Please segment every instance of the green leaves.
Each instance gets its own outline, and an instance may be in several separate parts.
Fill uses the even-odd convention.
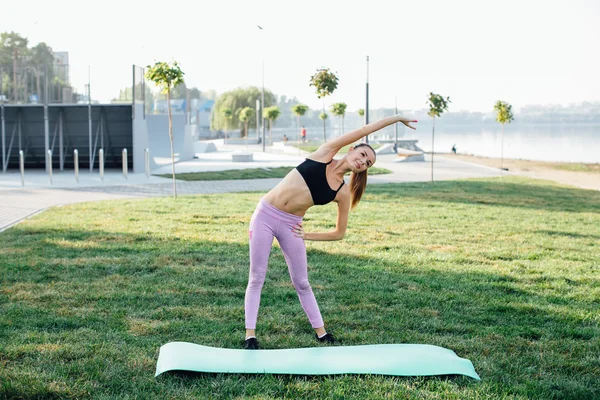
[[[357,112],[360,117],[363,117],[365,114],[365,110],[361,108],[362,109],[358,109]]]
[[[221,111],[222,115],[227,119],[231,119],[233,115],[233,111],[229,108],[223,108]]]
[[[308,110],[308,106],[301,104],[296,104],[298,105],[294,105],[291,109],[293,113],[297,116],[303,116]]]
[[[147,70],[145,75],[147,79],[153,82],[158,86],[161,87],[163,93],[170,92],[172,88],[184,83],[183,75],[184,75],[176,61],[172,61],[171,63],[161,62],[157,62],[152,66],[148,65]]]
[[[320,112],[319,117],[322,120],[326,120],[328,118],[328,114],[326,113],[321,113]]]
[[[241,122],[245,122],[250,120],[254,117],[255,113],[254,109],[253,109],[249,107],[245,107],[239,111],[239,119]],[[232,110],[226,109],[227,110],[231,111]]]
[[[428,115],[432,117],[440,117],[441,114],[448,109],[448,103],[451,102],[448,96],[444,99],[441,95],[430,92],[427,103],[430,109]]]
[[[494,106],[494,110],[496,111],[496,120],[501,124],[509,123],[515,119],[512,112],[512,105],[502,101],[498,100]]]
[[[335,103],[331,105],[331,110],[332,114],[339,117],[343,117],[344,116],[346,111],[347,105],[346,103],[341,102],[339,103]]]
[[[52,49],[45,43],[41,42],[43,43],[39,43],[30,50],[31,63],[38,68],[44,65],[52,65],[54,61],[54,57]]]
[[[256,100],[261,98],[261,89],[250,85],[249,87],[237,88],[219,95],[215,102],[211,123],[211,128],[217,130],[231,130],[240,126],[239,113],[245,107],[249,107],[256,110]],[[265,89],[264,98],[264,107],[266,108],[275,102],[274,95],[269,90]],[[231,118],[226,117],[223,113],[224,108],[232,110]],[[256,126],[256,121],[250,119],[248,127],[251,128]]]
[[[333,93],[337,87],[339,78],[327,68],[321,68],[311,77],[309,86],[314,86],[316,89],[316,93],[319,99],[320,98],[327,96]]]
[[[0,34],[0,46],[6,48],[10,49],[12,51],[16,50],[20,52],[23,52],[27,50],[28,43],[28,39],[15,32],[5,32]]]
[[[271,121],[271,122],[276,120],[279,116],[281,113],[279,107],[275,106],[270,106],[272,107],[268,107],[263,110],[263,118],[265,118]]]

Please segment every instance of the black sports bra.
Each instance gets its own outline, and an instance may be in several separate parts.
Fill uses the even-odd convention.
[[[310,191],[314,205],[324,205],[334,200],[338,192],[344,184],[343,181],[337,190],[332,190],[327,181],[326,174],[326,168],[333,160],[327,163],[320,162],[307,158],[306,160],[296,167],[296,168],[305,181]]]

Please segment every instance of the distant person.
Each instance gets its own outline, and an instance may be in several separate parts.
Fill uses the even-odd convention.
[[[283,142],[287,142],[288,140],[287,136],[286,135],[285,133],[283,136]]]
[[[453,154],[456,154],[457,150],[456,149],[456,145],[454,144],[451,151],[452,151]]]
[[[306,142],[306,130],[304,126],[303,125],[300,133],[303,144],[304,143]]]

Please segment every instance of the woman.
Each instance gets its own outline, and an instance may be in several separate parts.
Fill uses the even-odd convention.
[[[392,116],[375,122],[323,144],[261,199],[251,219],[249,230],[250,252],[250,267],[249,280],[245,297],[246,338],[244,348],[249,349],[258,349],[259,345],[255,333],[261,290],[265,279],[270,251],[272,246],[273,238],[277,238],[285,258],[293,284],[297,292],[302,306],[315,332],[317,341],[334,344],[335,338],[326,331],[317,303],[308,280],[305,240],[342,240],[346,230],[349,210],[357,205],[364,191],[367,181],[367,169],[375,163],[376,155],[372,147],[364,143],[351,147],[346,156],[338,160],[332,159],[340,149],[359,140],[368,135],[394,123],[400,122],[412,129],[410,122],[418,122],[398,116]],[[335,231],[319,233],[308,233],[303,231],[302,219],[308,209],[314,205],[322,205],[334,201],[338,204],[338,214]],[[352,172],[350,186],[344,185],[344,174]]]

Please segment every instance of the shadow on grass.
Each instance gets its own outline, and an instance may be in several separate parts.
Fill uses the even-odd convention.
[[[240,348],[244,330],[244,294],[248,276],[248,247],[238,235],[231,241],[186,240],[156,232],[140,234],[18,225],[3,233],[1,242],[12,250],[0,254],[1,287],[0,292],[0,361],[12,377],[24,370],[51,389],[56,381],[71,386],[86,384],[103,388],[108,397],[128,393],[160,393],[167,397],[176,395],[180,389],[170,376],[154,381],[153,372],[160,345],[173,341],[186,341],[215,347]],[[572,293],[591,289],[597,281],[589,277],[517,273],[500,273],[491,266],[482,270],[481,261],[467,256],[451,261],[454,267],[463,266],[462,273],[428,257],[428,250],[399,251],[396,258],[382,251],[375,256],[340,255],[309,248],[309,276],[328,327],[348,345],[388,343],[426,343],[446,347],[471,360],[484,380],[481,394],[463,379],[455,390],[474,390],[471,397],[490,397],[585,398],[598,391],[597,377],[600,372],[595,359],[589,354],[598,354],[599,323],[593,316],[599,302]],[[413,197],[425,202],[434,201],[571,212],[598,212],[600,195],[596,192],[537,184],[527,186],[508,180],[501,182],[436,182],[434,191],[429,184],[377,185],[369,189],[385,207],[386,198]],[[290,282],[285,261],[278,249],[273,249],[259,315],[259,332],[264,348],[296,348],[316,345],[309,325]],[[226,377],[211,373],[206,381],[227,388],[233,397],[244,395],[245,386],[237,381],[265,380],[273,395],[281,395],[302,378]],[[368,397],[360,379],[377,379],[361,376],[348,384],[351,390]],[[345,376],[315,378],[319,385],[345,380]],[[501,262],[531,262],[516,253]],[[198,227],[211,222],[202,215],[190,218]],[[428,379],[423,388],[428,391],[444,378]],[[562,233],[575,239],[593,236]],[[247,230],[241,223],[229,229]],[[163,383],[173,391],[163,394]],[[405,378],[409,385],[419,378]],[[240,223],[223,220],[222,225]],[[116,371],[108,371],[105,366],[112,365]],[[538,233],[552,236],[551,230]],[[476,264],[480,270],[468,270]],[[23,390],[23,398],[32,394]]]
[[[592,239],[596,239],[600,240],[600,235],[584,234],[582,234],[574,232],[552,231],[548,230],[539,230],[534,233],[544,234],[550,236],[558,236],[570,238],[579,238]]]
[[[197,335],[188,331],[185,325],[170,326],[169,320],[181,322],[190,317],[199,318],[192,326],[208,320],[214,329],[203,344],[239,348],[239,339],[223,341],[221,334],[224,327],[238,326],[238,336],[243,334],[243,303],[248,271],[248,247],[237,243],[197,242],[173,249],[168,240],[147,235],[119,234],[100,240],[101,232],[70,231],[67,236],[100,245],[83,253],[52,243],[53,232],[36,231],[36,240],[45,244],[31,250],[26,260],[3,260],[3,285],[6,289],[0,292],[0,302],[13,328],[40,330],[51,332],[72,331],[86,327],[128,330],[128,318],[139,315],[141,319],[166,322],[139,329],[161,334],[162,340],[197,340]],[[588,311],[595,306],[586,301],[539,292],[536,285],[552,285],[553,281],[573,288],[581,285],[578,281],[547,277],[540,281],[525,276],[517,278],[494,272],[452,272],[374,257],[338,255],[312,249],[308,251],[310,279],[326,320],[340,332],[348,333],[358,330],[377,334],[352,334],[344,339],[345,345],[407,342],[426,338],[435,340],[437,335],[466,339],[491,333],[536,340],[543,338],[589,340],[597,331],[597,326],[577,313],[567,314],[556,306],[569,306],[572,310]],[[280,337],[274,342],[285,347],[302,344],[286,337],[289,331],[310,334],[311,330],[301,309],[287,271],[287,267],[279,249],[274,247],[262,299],[261,316],[268,315],[267,324]],[[56,308],[66,308],[85,304],[99,312],[78,317],[57,313]],[[16,228],[11,233],[24,237],[27,231]],[[155,244],[136,249],[140,242]],[[283,318],[284,323],[278,326],[277,318]]]
[[[442,181],[430,183],[382,184],[369,186],[367,193],[377,195],[377,201],[385,201],[386,195],[395,200],[399,197],[405,197],[414,198],[426,201],[437,202],[464,203],[463,204],[508,207],[566,212],[600,212],[600,191],[587,190],[551,184],[547,181],[526,179],[517,177],[507,177],[500,180],[476,180]]]
[[[199,372],[195,371],[177,370],[171,370],[163,373],[156,378],[163,379],[175,378],[183,380],[195,380],[199,379],[208,380],[230,376],[233,374],[223,373]],[[375,374],[322,374],[318,375],[280,374],[265,374],[272,377],[290,380],[300,380],[318,383],[327,380],[350,376],[364,379]],[[467,385],[470,384],[476,384],[479,382],[471,378],[461,375],[449,374],[444,375],[420,376],[384,375],[377,375],[383,377],[391,377],[395,379],[414,379],[414,378],[426,380],[430,379],[441,380],[450,380],[456,383]],[[236,373],[235,375],[246,380],[252,380],[264,374],[256,373],[252,374],[246,373]]]

